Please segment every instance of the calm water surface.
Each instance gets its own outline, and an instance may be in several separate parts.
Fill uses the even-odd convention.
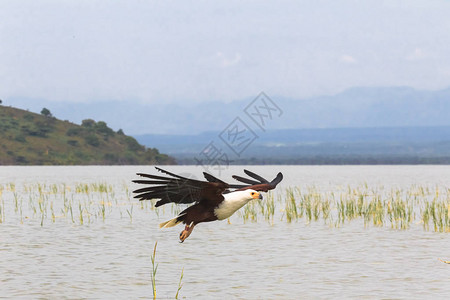
[[[301,220],[290,224],[285,221],[246,223],[236,216],[229,225],[226,221],[200,224],[184,244],[177,243],[181,227],[163,230],[158,229],[158,224],[174,215],[169,209],[160,215],[135,208],[132,220],[124,214],[80,225],[64,219],[44,223],[31,219],[20,222],[13,209],[13,195],[5,190],[1,196],[5,217],[0,226],[0,298],[47,299],[112,298],[131,299],[152,297],[151,274],[151,255],[156,241],[158,241],[156,260],[159,264],[156,278],[158,299],[174,299],[181,272],[184,267],[183,285],[179,298],[190,299],[334,299],[338,298],[375,299],[387,298],[392,299],[450,299],[450,266],[440,262],[437,258],[450,259],[450,235],[424,231],[420,225],[403,231],[386,228],[363,227],[362,221],[353,221],[340,228],[331,228],[320,222],[306,224]],[[415,185],[450,188],[450,166],[257,166],[248,168],[267,177],[271,177],[281,170],[285,176],[281,188],[289,186],[313,186],[332,191],[348,185],[357,185],[366,183],[370,186],[403,187]],[[0,185],[15,183],[19,195],[22,186],[37,184],[65,184],[69,186],[79,183],[105,182],[114,184],[119,201],[128,201],[125,187],[136,188],[131,182],[137,172],[154,172],[149,166],[127,166],[123,167],[0,167]],[[201,168],[182,166],[166,167],[177,173],[192,173],[200,178]],[[222,172],[221,177],[229,182],[230,174],[240,174],[243,167],[234,166]]]

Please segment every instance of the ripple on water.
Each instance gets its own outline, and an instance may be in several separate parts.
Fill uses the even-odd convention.
[[[181,273],[184,267],[183,286],[179,294],[189,299],[232,298],[236,299],[363,298],[428,298],[431,294],[435,298],[450,298],[450,266],[439,262],[437,258],[450,259],[448,235],[428,232],[415,228],[404,231],[370,227],[366,228],[358,221],[347,223],[341,228],[332,228],[319,222],[306,225],[302,220],[293,223],[277,222],[272,226],[265,221],[245,224],[238,218],[229,225],[226,221],[199,225],[184,244],[177,243],[181,227],[159,231],[157,224],[162,221],[157,216],[135,212],[132,224],[127,216],[77,227],[63,219],[41,227],[39,222],[9,223],[0,224],[0,296],[7,298],[103,298],[113,295],[118,298],[148,298],[152,296],[151,276],[151,256],[155,242],[158,241],[156,260],[158,264],[157,293],[160,298],[175,298]],[[265,175],[282,169],[286,179],[283,184],[319,185],[325,188],[363,182],[370,184],[403,185],[422,183],[442,184],[443,178],[450,178],[450,168],[418,167],[312,167],[269,166],[255,168]],[[121,188],[124,182],[129,182],[142,167],[113,167],[39,168],[32,167],[24,174],[23,169],[10,167],[2,170],[0,176],[18,182],[71,182],[104,180],[118,183],[117,188]],[[232,168],[223,178],[229,178],[230,173],[240,173],[241,167]],[[190,167],[172,167],[175,172],[185,172]]]

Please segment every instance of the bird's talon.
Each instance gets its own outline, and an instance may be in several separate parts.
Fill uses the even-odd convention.
[[[180,243],[183,243],[184,241],[188,236],[187,232],[188,231],[184,230],[180,233]]]

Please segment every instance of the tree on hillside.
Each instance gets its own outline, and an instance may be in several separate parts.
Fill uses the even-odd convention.
[[[95,128],[96,132],[100,133],[106,137],[115,135],[114,134],[114,131],[110,128],[107,126],[106,122],[102,121],[100,121],[95,124]]]
[[[41,110],[41,114],[46,117],[52,117],[52,115],[50,111],[51,110],[46,109],[48,108],[44,108]]]
[[[86,120],[82,120],[82,122],[81,126],[88,128],[93,128],[95,126],[96,122],[94,120],[90,119],[84,119]]]

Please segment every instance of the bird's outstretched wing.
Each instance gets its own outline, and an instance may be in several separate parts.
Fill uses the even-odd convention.
[[[172,177],[167,177],[141,173],[136,174],[149,179],[142,180],[133,180],[134,183],[150,185],[149,186],[132,191],[138,195],[133,196],[140,200],[161,199],[154,205],[157,207],[169,203],[174,203],[178,204],[187,203],[201,202],[207,205],[216,205],[224,199],[222,194],[229,186],[224,182],[209,182],[196,180],[177,175],[162,169],[156,167],[157,170]]]
[[[248,170],[244,170],[244,173],[252,178],[247,178],[235,175],[231,176],[236,180],[248,185],[228,185],[232,188],[236,188],[238,190],[253,189],[257,191],[262,191],[266,192],[270,190],[275,189],[278,184],[282,181],[283,177],[282,173],[280,171],[275,178],[270,182],[264,178]]]
[[[203,174],[205,178],[208,182],[213,182],[226,183],[216,177],[212,175],[205,172],[203,172]]]
[[[231,176],[236,180],[244,184],[228,184],[229,188],[236,190],[255,189],[253,190],[266,192],[269,190],[275,189],[278,184],[282,181],[283,177],[282,173],[280,171],[275,178],[270,182],[261,176],[248,170],[244,170],[244,173],[248,175],[251,178],[247,178],[235,175]],[[204,176],[209,182],[224,183],[223,181],[210,174],[203,172]],[[225,191],[229,193],[229,190]]]

